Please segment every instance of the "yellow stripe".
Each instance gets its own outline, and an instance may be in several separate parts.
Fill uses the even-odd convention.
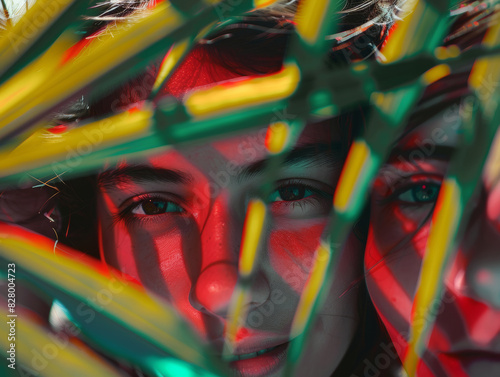
[[[288,125],[284,122],[275,122],[268,127],[268,136],[266,145],[269,152],[273,154],[280,153],[285,148],[288,138],[289,133],[289,129]]]
[[[70,165],[90,154],[110,145],[132,140],[140,136],[145,136],[150,128],[152,113],[151,109],[133,112],[126,112],[74,129],[62,134],[55,135],[44,129],[36,132],[25,141],[13,150],[0,152],[0,177],[21,172],[25,169],[31,169],[54,162],[66,162]]]
[[[381,62],[386,64],[393,62],[404,56],[407,52],[410,44],[408,38],[413,34],[419,23],[425,6],[418,0],[413,2],[411,1],[406,3],[408,7],[412,7],[413,9],[404,10],[407,15],[404,19],[397,22],[395,26],[396,28],[392,33],[385,46],[382,48],[381,52],[385,57],[387,59]]]
[[[469,77],[469,86],[473,89],[477,91],[480,89],[484,82],[484,78],[485,78],[489,69],[489,60],[485,59],[478,59],[474,64]]]
[[[0,108],[0,118],[4,116],[9,110],[22,105],[24,101],[29,101],[33,91],[36,87],[40,87],[58,73],[58,67],[61,57],[74,42],[73,39],[65,35],[63,35],[40,57],[24,68],[22,72],[12,77],[0,86],[0,102],[2,105]]]
[[[295,91],[300,79],[300,72],[298,68],[295,64],[288,64],[283,70],[276,74],[258,78],[249,79],[237,84],[236,83],[230,86],[223,84],[207,89],[196,91],[186,97],[185,105],[189,113],[195,116],[201,116],[218,113],[227,110],[232,110],[249,106],[256,105],[288,97]]]
[[[492,82],[498,82],[500,78],[500,74],[498,67],[500,64],[500,57],[488,57],[490,58],[477,59],[469,77],[469,86],[476,91],[480,91],[483,85],[487,86]],[[489,28],[483,40],[484,46],[493,47],[500,43],[500,24],[495,24]],[[493,90],[486,91],[484,90],[480,92],[484,95],[482,96],[489,98],[493,91]],[[485,96],[484,92],[489,92]]]
[[[307,43],[312,45],[316,43],[318,39],[320,30],[324,21],[324,17],[327,13],[330,2],[329,0],[305,0],[300,3],[295,20],[297,21],[297,25],[296,29],[299,34]]]
[[[436,48],[434,53],[436,57],[437,58],[441,60],[458,57],[460,55],[461,51],[459,47],[455,45],[452,45],[447,47],[441,46]]]
[[[254,7],[257,8],[262,8],[267,7],[278,2],[280,0],[254,0]]]
[[[343,169],[340,181],[334,197],[334,203],[335,209],[339,212],[345,212],[347,209],[351,198],[355,190],[355,187],[358,180],[363,171],[363,168],[370,158],[371,156],[369,147],[364,140],[354,141],[351,147],[348,155],[346,163]]]
[[[356,72],[362,72],[368,69],[368,65],[365,63],[357,63],[353,65],[351,69]]]
[[[449,66],[446,64],[440,64],[430,69],[423,74],[421,79],[424,85],[429,85],[450,74],[451,71]]]
[[[134,24],[122,24],[110,29],[95,42],[90,44],[77,59],[71,61],[59,69],[47,80],[31,88],[20,104],[6,109],[2,107],[2,115],[0,119],[0,127],[10,126],[18,124],[36,112],[40,112],[80,89],[90,81],[99,77],[123,60],[132,56],[149,44],[160,39],[182,24],[183,19],[179,13],[166,2],[162,2],[145,16]]]
[[[0,39],[0,72],[7,67],[19,56],[26,50],[29,49],[35,39],[54,23],[55,19],[72,4],[76,0],[60,0],[56,1],[46,0],[38,0],[28,9],[24,15],[13,27],[6,30]]]
[[[404,98],[399,92],[389,92],[385,93],[379,92],[374,92],[370,97],[372,103],[376,106],[385,114],[390,114],[394,113],[393,109],[398,107],[401,102]]]
[[[295,314],[291,331],[291,336],[292,338],[300,335],[303,331],[309,318],[314,303],[325,278],[327,269],[330,259],[330,252],[328,244],[321,243],[317,250],[314,266],[311,270],[309,279],[301,295],[298,307]]]
[[[0,234],[0,252],[3,257],[22,267],[28,272],[53,285],[61,287],[76,294],[83,301],[95,297],[97,293],[109,289],[110,279],[82,262],[85,258],[73,259],[64,254],[52,255],[53,250],[41,245],[34,245],[29,241],[14,238],[9,234]],[[144,334],[158,345],[163,345],[183,359],[199,365],[204,355],[187,344],[187,339],[177,339],[172,330],[178,327],[179,321],[173,310],[159,304],[138,288],[120,281],[117,276],[113,285],[113,290],[120,293],[113,294],[113,299],[106,304],[106,311],[120,323],[130,328],[136,332]],[[130,308],[141,308],[140,313]]]
[[[122,375],[112,368],[99,356],[88,349],[81,349],[71,343],[68,339],[58,338],[31,320],[29,316],[21,315],[15,318],[16,324],[16,339],[15,343],[16,357],[17,364],[16,369],[20,370],[22,365],[24,370],[32,371],[35,366],[32,363],[37,351],[40,355],[50,355],[43,370],[33,371],[33,373],[41,372],[43,376],[70,376],[81,377],[92,376],[99,377],[114,376],[118,377]],[[6,335],[1,337],[0,342],[3,350],[7,351],[7,357],[9,357],[10,344]],[[8,322],[12,317],[7,317],[8,313],[2,308],[0,311],[2,318],[7,318]],[[33,375],[30,373],[25,373],[25,375]]]
[[[190,40],[186,39],[174,45],[167,55],[164,61],[163,61],[153,87],[153,91],[159,90],[159,87],[165,80],[175,66],[178,61],[182,58],[186,51],[189,46],[189,41]]]
[[[415,300],[414,316],[411,326],[411,338],[409,345],[408,352],[404,361],[404,365],[406,370],[410,376],[414,376],[417,368],[419,357],[417,348],[424,329],[428,322],[428,318],[427,314],[431,306],[432,301],[436,298],[436,287],[438,287],[442,278],[442,273],[446,254],[454,238],[454,234],[462,211],[460,204],[460,188],[455,180],[446,179],[442,186],[439,200],[442,204],[438,207],[439,211],[436,215],[435,223],[432,224],[421,272],[420,282]]]
[[[255,260],[263,228],[266,215],[266,207],[264,202],[259,199],[254,199],[249,203],[245,225],[244,236],[239,264],[239,272],[242,277],[249,276],[253,270]]]
[[[231,302],[234,303],[231,308],[229,315],[229,319],[226,330],[225,337],[224,351],[225,355],[231,354],[233,350],[233,346],[237,333],[239,327],[238,324],[239,320],[246,314],[244,310],[245,297],[249,293],[237,287],[234,293],[235,297]]]

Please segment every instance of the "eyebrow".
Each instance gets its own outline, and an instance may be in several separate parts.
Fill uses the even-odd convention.
[[[171,183],[189,184],[194,181],[193,177],[188,173],[170,169],[149,166],[147,165],[136,164],[119,167],[105,171],[98,176],[98,187],[105,189],[113,189],[118,185],[132,181],[137,182],[146,182],[157,181]],[[298,164],[317,165],[341,166],[345,157],[341,150],[342,143],[316,143],[312,144],[305,144],[294,148],[289,152],[282,165],[289,166]],[[238,176],[239,179],[246,179],[262,173],[269,162],[270,158],[266,158],[255,162],[243,168]]]
[[[98,178],[98,187],[106,189],[110,189],[114,188],[118,185],[132,181],[137,182],[144,182],[157,181],[171,183],[187,184],[193,181],[193,177],[187,173],[175,170],[144,165],[129,165],[106,171],[100,174]]]
[[[293,148],[286,156],[283,165],[290,166],[300,164],[305,164],[311,166],[325,166],[323,165],[333,166],[337,165],[342,166],[345,156],[343,152],[341,143],[314,143],[312,144],[304,144]],[[239,175],[239,179],[247,179],[258,174],[262,174],[268,164],[269,164],[270,158],[265,158],[249,165],[243,168]]]

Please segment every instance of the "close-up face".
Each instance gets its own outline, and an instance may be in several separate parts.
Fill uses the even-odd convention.
[[[407,350],[414,299],[430,229],[431,219],[441,184],[447,172],[453,152],[457,148],[459,137],[459,117],[451,107],[425,121],[406,134],[393,149],[387,163],[381,169],[375,182],[371,200],[370,228],[365,256],[366,279],[370,295],[378,312],[402,360]],[[432,309],[437,316],[427,347],[417,371],[417,376],[474,376],[497,375],[500,371],[500,283],[498,279],[500,260],[498,245],[500,241],[500,187],[498,179],[498,157],[491,153],[483,174],[480,192],[474,199],[474,209],[450,267],[444,276],[444,288],[442,300],[432,305]]]
[[[454,1],[360,0],[180,1],[136,0],[64,1],[55,9],[51,0],[2,0],[0,7],[0,165],[0,261],[6,268],[0,279],[0,298],[9,312],[9,367],[45,376],[108,376],[353,377],[500,377],[500,72],[500,4],[496,1]],[[27,347],[36,357],[25,357]]]
[[[176,309],[214,348],[214,353],[221,355],[229,302],[238,278],[238,264],[246,211],[251,198],[257,198],[264,183],[269,154],[265,146],[267,127],[260,127],[251,131],[183,147],[167,148],[139,162],[124,162],[101,173],[98,178],[98,209],[102,256],[105,262],[138,281],[150,291],[172,303]],[[269,218],[265,225],[259,255],[246,322],[240,322],[230,365],[243,376],[278,376],[285,363],[291,326],[300,297],[314,262],[315,252],[328,226],[334,191],[344,160],[339,122],[325,121],[307,125],[296,143],[272,178],[273,190],[266,199]],[[308,347],[303,356],[305,370],[314,371],[314,376],[329,376],[335,369],[351,343],[358,321],[358,289],[349,286],[362,276],[361,265],[362,245],[351,236],[339,261],[341,274],[337,277],[314,326]]]

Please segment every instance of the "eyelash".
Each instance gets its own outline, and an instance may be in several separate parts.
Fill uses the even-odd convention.
[[[302,209],[306,206],[310,204],[320,204],[321,197],[327,199],[333,200],[333,194],[329,194],[315,186],[305,183],[301,180],[295,179],[290,180],[281,181],[272,192],[273,193],[282,189],[295,186],[311,191],[313,194],[305,198],[291,201],[284,201],[271,202],[268,204],[282,206],[294,208],[298,206]]]
[[[125,222],[125,224],[130,224],[138,221],[143,222],[158,221],[162,221],[162,215],[177,216],[182,216],[186,214],[183,201],[179,198],[172,199],[168,197],[170,195],[148,194],[143,194],[128,200],[132,202],[114,216],[114,222]],[[287,209],[293,209],[298,207],[303,210],[309,205],[317,206],[322,204],[321,199],[333,200],[333,194],[330,194],[314,185],[310,185],[299,179],[280,181],[272,193],[288,187],[297,187],[311,192],[310,196],[301,199],[289,201],[285,200],[269,202],[268,205]],[[155,201],[171,203],[181,208],[183,212],[166,212],[154,215],[148,215],[134,214],[133,211],[147,201]]]
[[[119,211],[114,217],[115,222],[123,221],[126,225],[137,221],[154,221],[159,220],[160,215],[164,215],[165,213],[154,215],[146,215],[134,214],[132,211],[147,201],[152,201],[156,200],[162,202],[171,203],[179,207],[184,211],[180,212],[169,212],[170,215],[176,215],[180,216],[184,215],[186,211],[183,205],[183,201],[179,198],[174,199],[168,198],[169,195],[149,194],[143,194],[138,196],[131,199],[130,200],[132,203],[128,205],[122,210]]]
[[[420,206],[427,203],[410,202],[399,199],[402,194],[408,191],[417,186],[426,184],[434,186],[441,186],[443,178],[443,176],[433,175],[415,174],[417,175],[405,176],[400,175],[395,183],[389,182],[388,185],[396,188],[387,196],[378,200],[381,205],[385,204],[399,202],[399,204],[404,204],[410,206]]]

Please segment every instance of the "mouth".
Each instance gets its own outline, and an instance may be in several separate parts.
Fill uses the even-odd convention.
[[[255,377],[266,376],[280,368],[284,363],[288,349],[289,341],[278,345],[253,352],[229,356],[226,360],[238,376],[251,377]]]
[[[231,355],[226,358],[226,361],[230,363],[239,360],[244,360],[256,357],[268,352],[272,351],[281,346],[282,345],[277,345],[279,346],[276,346],[257,351],[255,352],[237,355]]]

